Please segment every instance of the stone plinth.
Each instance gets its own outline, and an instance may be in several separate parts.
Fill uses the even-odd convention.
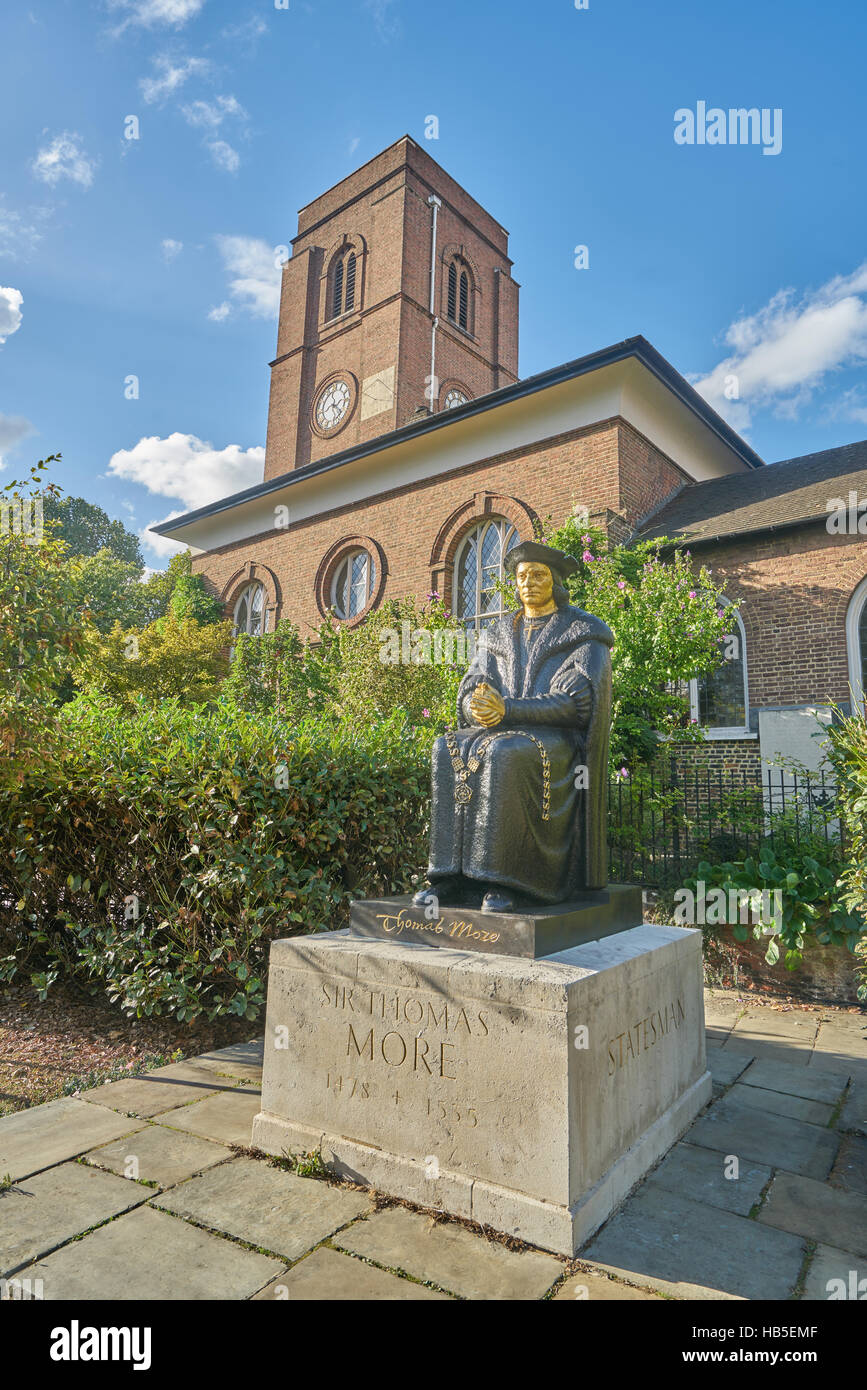
[[[272,945],[261,1114],[253,1122],[253,1143],[271,1153],[318,1151],[339,1173],[390,1194],[478,1221],[553,1251],[572,1256],[710,1100],[711,1080],[706,1068],[700,931],[644,925],[534,961],[353,937],[344,932],[278,941]]]
[[[419,942],[429,946],[537,959],[639,925],[643,919],[642,890],[637,886],[611,885],[607,888],[552,907],[536,905],[501,913],[481,912],[480,905],[485,886],[481,887],[474,905],[436,907],[435,911],[413,906],[410,894],[385,899],[352,901],[350,908],[350,936]]]

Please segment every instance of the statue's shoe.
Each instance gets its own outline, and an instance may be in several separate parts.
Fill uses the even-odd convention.
[[[501,889],[495,888],[486,892],[482,901],[481,912],[498,913],[511,911],[514,907],[514,900],[508,893]]]
[[[460,896],[461,879],[456,876],[441,879],[425,885],[412,896],[412,905],[416,907],[426,907],[433,903],[439,902],[446,904]]]

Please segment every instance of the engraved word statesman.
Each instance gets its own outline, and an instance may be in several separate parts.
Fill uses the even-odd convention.
[[[514,573],[522,610],[499,618],[481,633],[476,653],[458,692],[458,728],[435,740],[432,757],[432,804],[428,882],[412,899],[417,907],[437,902],[466,904],[481,887],[483,912],[512,911],[519,896],[551,905],[607,885],[607,762],[610,725],[612,632],[605,623],[569,603],[564,580],[579,567],[572,556],[532,540],[513,547],[504,563]]]

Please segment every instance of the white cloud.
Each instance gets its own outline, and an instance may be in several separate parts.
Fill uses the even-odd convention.
[[[109,462],[108,473],[144,486],[151,493],[180,501],[186,510],[200,507],[260,482],[263,476],[265,450],[260,445],[245,449],[233,443],[220,449],[194,435],[176,432],[163,439],[155,436],[142,438],[132,449],[116,451]]]
[[[172,238],[164,238],[161,242],[161,248],[163,256],[166,262],[171,262],[180,254],[183,249],[183,242]]]
[[[282,268],[277,262],[275,248],[260,238],[230,235],[218,235],[216,239],[225,268],[230,277],[228,286],[230,298],[242,309],[259,318],[271,319],[278,315]]]
[[[208,319],[215,322],[223,322],[231,315],[231,306],[227,301],[223,301],[222,303],[216,306],[212,307],[208,314]]]
[[[11,259],[26,258],[32,255],[43,235],[37,224],[48,216],[48,208],[28,209],[27,218],[0,203],[0,256]]]
[[[186,120],[193,126],[214,131],[218,129],[224,120],[230,117],[246,119],[248,114],[234,96],[219,96],[212,102],[200,99],[182,107],[182,112]]]
[[[4,461],[6,456],[13,451],[22,440],[35,432],[34,427],[29,420],[20,416],[5,415],[0,412],[0,467],[5,466]]]
[[[31,166],[35,176],[52,187],[62,179],[67,179],[85,188],[92,186],[94,173],[98,161],[87,156],[82,147],[82,137],[75,132],[64,131],[39,150]]]
[[[198,14],[203,7],[205,0],[108,0],[109,8],[113,11],[120,12],[124,17],[116,32],[120,32],[132,25],[148,28],[165,25],[177,28],[181,27]]]
[[[221,32],[221,37],[231,40],[239,47],[244,47],[247,53],[255,52],[259,38],[267,31],[268,26],[260,16],[254,16],[241,24],[226,26]]]
[[[398,0],[364,0],[364,9],[371,15],[374,25],[382,39],[389,39],[397,35],[400,29],[400,21],[391,13]]]
[[[832,372],[867,360],[867,261],[850,276],[836,276],[818,289],[797,298],[793,289],[780,290],[756,313],[734,321],[724,337],[732,352],[709,373],[695,382],[696,389],[739,430],[749,427],[754,410],[768,406],[779,416],[793,418]]]
[[[350,156],[354,154],[360,144],[360,137],[355,137],[351,139],[348,149],[348,153]]]
[[[210,65],[206,59],[191,57],[175,60],[162,53],[153,59],[155,74],[150,77],[140,79],[139,86],[145,101],[149,104],[164,101],[178,91],[190,77],[203,75],[209,71]]]
[[[227,172],[235,173],[240,165],[240,157],[235,149],[224,140],[208,141],[207,146],[215,166]]]
[[[847,420],[856,421],[861,424],[867,424],[867,399],[860,387],[852,387],[841,394],[835,401],[829,402],[825,411],[825,417],[829,420]]]
[[[184,546],[183,542],[158,535],[149,528],[174,519],[179,516],[183,515],[183,511],[173,510],[163,517],[155,519],[146,526],[139,529],[138,534],[140,541],[153,553],[160,557],[169,557],[177,552],[179,546]],[[150,573],[156,572],[151,569]]]
[[[9,287],[0,287],[0,344],[4,344],[5,340],[19,329],[22,319],[21,306],[23,302],[23,296],[19,290]]]

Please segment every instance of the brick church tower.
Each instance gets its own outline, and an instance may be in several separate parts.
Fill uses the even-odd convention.
[[[511,276],[507,232],[407,135],[300,211],[292,255],[283,268],[277,351],[272,368],[265,470],[266,481],[385,434],[409,422],[421,411],[439,412],[518,381],[518,286]]]

